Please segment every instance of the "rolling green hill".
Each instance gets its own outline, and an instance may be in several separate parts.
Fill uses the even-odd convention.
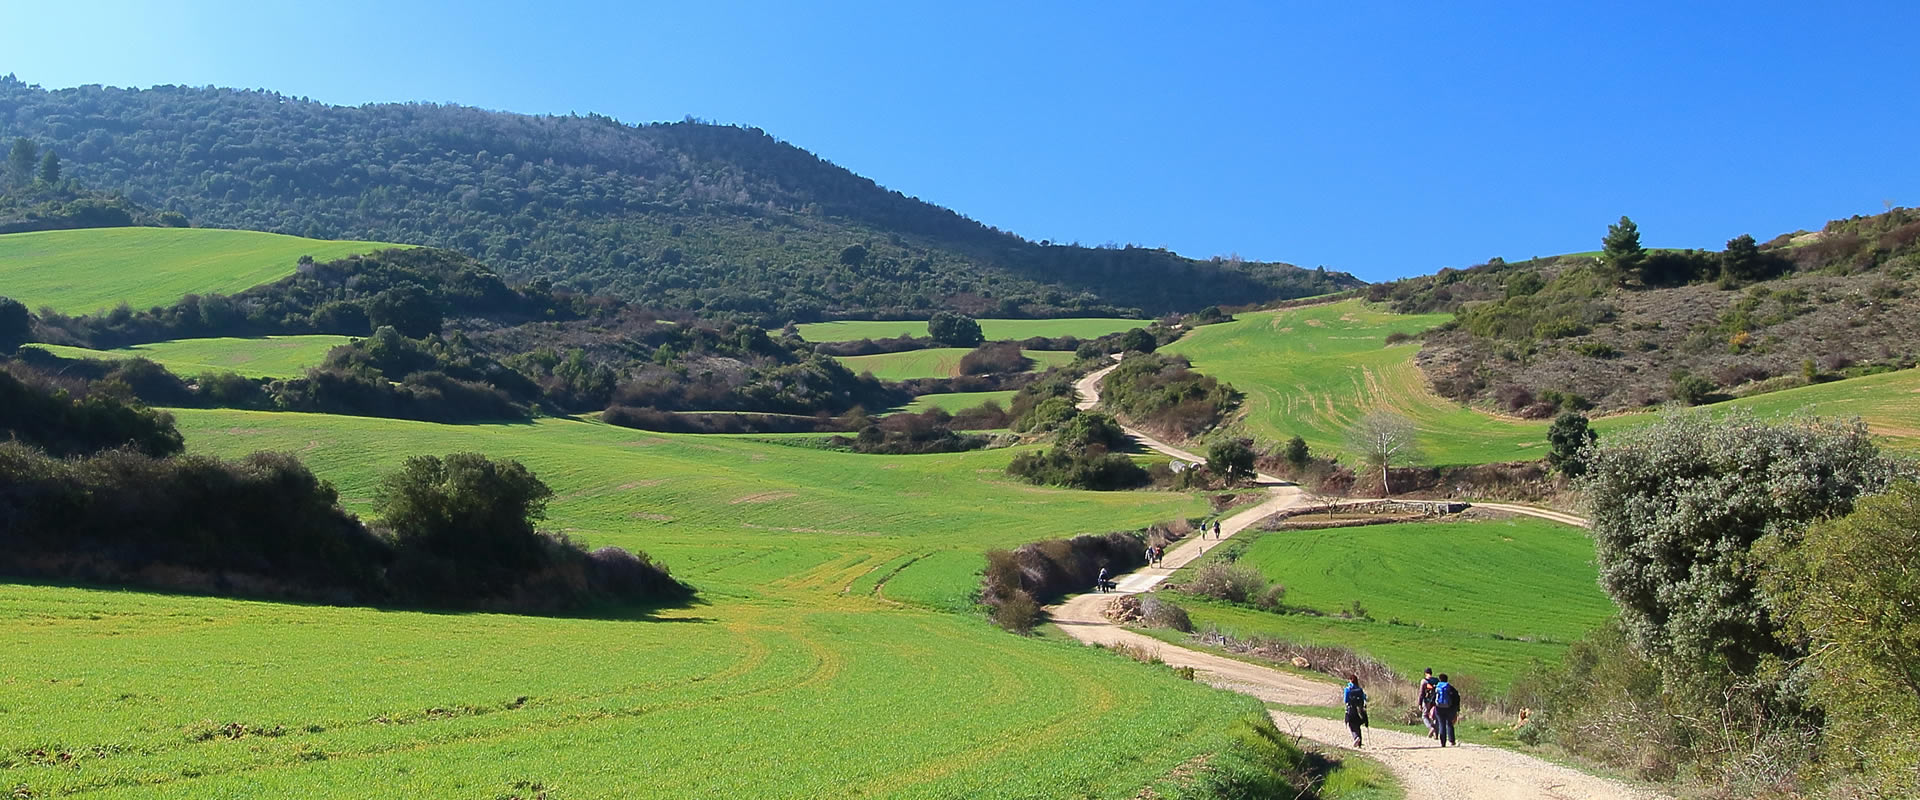
[[[1011,390],[1000,391],[931,394],[918,396],[904,409],[913,412],[923,411],[932,408],[941,408],[951,413],[980,406],[990,401],[998,403],[1002,408],[1006,408],[1018,392]]]
[[[961,360],[972,348],[931,348],[920,350],[860,356],[841,356],[836,359],[856,373],[871,372],[881,380],[902,381],[923,378],[937,378],[952,377],[958,374]],[[1023,355],[1035,361],[1035,369],[1043,370],[1049,367],[1072,363],[1075,353],[1062,351],[1023,351]]]
[[[1035,337],[1055,338],[1073,336],[1084,339],[1093,339],[1107,334],[1149,325],[1152,321],[1108,318],[1065,318],[1061,319],[985,319],[977,320],[987,341],[1017,340]],[[796,327],[803,339],[816,342],[831,342],[927,335],[927,323],[923,320],[852,320],[801,324]]]
[[[1598,583],[1591,541],[1581,529],[1530,518],[1497,521],[1395,524],[1321,530],[1269,532],[1256,537],[1238,560],[1288,588],[1285,603],[1327,615],[1281,614],[1197,600],[1188,608],[1197,627],[1212,625],[1242,637],[1259,635],[1317,644],[1344,645],[1381,659],[1408,676],[1426,667],[1474,677],[1502,689],[1533,660],[1556,661],[1567,645],[1616,612]],[[1366,609],[1372,621],[1337,616],[1357,602]]]
[[[518,425],[448,425],[287,413],[175,410],[191,451],[231,456],[263,448],[296,452],[364,513],[377,476],[411,454],[476,450],[524,461],[556,489],[548,525],[590,542],[646,549],[701,589],[704,603],[646,618],[575,619],[336,608],[41,586],[0,586],[0,637],[8,640],[15,681],[0,684],[0,707],[35,724],[0,726],[0,753],[101,752],[98,768],[49,770],[19,758],[0,763],[0,781],[44,795],[198,797],[269,793],[322,797],[507,795],[537,785],[569,797],[688,796],[721,788],[737,796],[800,797],[854,793],[924,797],[985,795],[1131,797],[1148,785],[1173,794],[1172,772],[1193,757],[1229,749],[1234,722],[1258,712],[1256,704],[1081,646],[1009,636],[972,617],[932,609],[970,606],[984,549],[1086,531],[1127,528],[1205,511],[1199,499],[1172,493],[1090,493],[1015,485],[1001,473],[1011,451],[904,457],[863,456],[729,437],[650,434],[565,418]],[[776,766],[741,770],[737,752]]]
[[[292,274],[299,258],[306,254],[323,261],[399,245],[360,241],[326,241],[251,231],[169,228],[95,228],[0,235],[0,292],[36,310],[44,306],[69,314],[106,310],[123,301],[138,309],[174,303],[187,293],[233,293]]]
[[[87,358],[109,360],[143,357],[161,364],[177,375],[192,376],[205,372],[232,371],[250,377],[291,377],[300,375],[308,368],[321,364],[330,349],[348,343],[351,337],[331,335],[293,335],[253,338],[231,338],[185,339],[137,345],[105,351],[57,345],[37,344],[33,346],[66,358]]]
[[[1342,453],[1349,428],[1369,411],[1380,409],[1407,416],[1418,427],[1429,464],[1443,465],[1543,458],[1547,423],[1490,415],[1435,395],[1413,360],[1418,344],[1386,345],[1390,333],[1417,333],[1452,318],[1442,314],[1400,315],[1353,300],[1288,310],[1239,314],[1237,321],[1200,327],[1163,350],[1189,357],[1197,371],[1225,380],[1246,394],[1245,411],[1230,431],[1274,444],[1299,434],[1318,452]],[[1920,416],[1909,399],[1920,384],[1920,370],[1905,370],[1741,398],[1724,404],[1782,416],[1805,410],[1832,417],[1861,417],[1895,449],[1920,449]],[[1601,433],[1653,419],[1653,411],[1598,418],[1593,424]]]

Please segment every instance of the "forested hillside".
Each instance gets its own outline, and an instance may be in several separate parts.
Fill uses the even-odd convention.
[[[883,187],[756,129],[687,122],[631,126],[603,116],[537,117],[428,103],[337,107],[263,91],[163,86],[141,91],[93,86],[47,92],[8,76],[0,79],[0,137],[25,137],[58,155],[68,177],[97,190],[122,191],[139,204],[186,215],[196,225],[440,246],[466,252],[523,281],[544,277],[577,290],[614,295],[643,303],[746,317],[770,324],[845,316],[923,315],[935,307],[1002,316],[1092,315],[1198,309],[1211,304],[1254,303],[1359,286],[1350,275],[1269,263],[1189,259],[1161,249],[1033,243]]]

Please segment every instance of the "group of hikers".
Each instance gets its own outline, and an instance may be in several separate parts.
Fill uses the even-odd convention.
[[[1436,677],[1432,669],[1428,667],[1417,686],[1419,713],[1428,730],[1428,738],[1439,740],[1442,747],[1457,746],[1455,727],[1462,703],[1460,690],[1450,682],[1447,674],[1441,673]],[[1367,695],[1359,684],[1357,675],[1348,673],[1348,682],[1343,691],[1345,710],[1344,719],[1353,737],[1353,747],[1360,748],[1363,744],[1362,728],[1370,726],[1367,711]]]

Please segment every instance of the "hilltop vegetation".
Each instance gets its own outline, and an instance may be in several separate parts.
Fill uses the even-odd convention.
[[[1456,320],[1426,337],[1419,361],[1440,395],[1538,419],[1564,409],[1628,410],[1676,400],[1688,404],[1916,365],[1920,351],[1920,211],[1901,208],[1880,215],[1832,221],[1818,232],[1785,234],[1763,244],[1739,236],[1723,251],[1636,251],[1510,263],[1497,259],[1476,267],[1369,287],[1367,296],[1404,312],[1455,312]]]
[[[535,117],[431,104],[335,107],[266,92],[165,86],[143,91],[92,86],[47,92],[9,77],[0,80],[0,137],[23,136],[59,153],[68,175],[94,187],[125,191],[134,202],[192,217],[196,224],[282,232],[311,237],[405,242],[460,250],[526,282],[537,278],[661,307],[734,315],[771,325],[847,314],[904,317],[941,307],[998,316],[1137,315],[1316,294],[1360,285],[1349,275],[1268,263],[1188,259],[1160,249],[1033,243],[889,190],[758,130],[688,122],[629,126],[605,117]]]

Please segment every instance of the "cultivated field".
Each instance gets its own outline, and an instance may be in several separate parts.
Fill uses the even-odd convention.
[[[931,408],[942,408],[951,413],[980,406],[990,401],[998,403],[1002,408],[1007,408],[1017,391],[1000,391],[953,393],[921,395],[905,406],[905,410],[913,412],[925,411]]]
[[[174,303],[187,293],[233,293],[292,274],[299,256],[310,255],[321,262],[399,245],[352,241],[326,241],[253,231],[170,228],[107,228],[34,232],[0,235],[0,292],[37,310],[45,305],[63,313],[76,314],[108,309],[123,301],[138,309]]]
[[[143,357],[159,363],[178,375],[191,376],[206,372],[235,372],[250,377],[293,377],[303,374],[306,369],[320,364],[329,350],[349,342],[351,337],[332,335],[295,335],[252,338],[208,338],[176,340],[137,345],[106,351],[74,347],[41,344],[31,345],[66,358],[87,358],[109,360]]]
[[[1151,324],[1151,320],[1134,320],[1107,318],[1065,318],[1061,319],[978,319],[984,335],[989,341],[1014,340],[1041,336],[1051,338],[1071,336],[1087,339]],[[925,320],[863,321],[812,322],[797,326],[801,336],[808,341],[823,342],[850,341],[868,338],[894,338],[902,335],[927,336],[927,324]]]
[[[1321,530],[1267,532],[1251,540],[1237,563],[1257,567],[1268,579],[1287,586],[1286,604],[1326,615],[1282,614],[1197,600],[1188,606],[1197,627],[1212,625],[1241,636],[1262,635],[1316,644],[1342,645],[1367,653],[1409,676],[1426,667],[1471,676],[1488,685],[1502,688],[1533,660],[1556,661],[1569,643],[1614,613],[1613,605],[1598,585],[1591,540],[1581,529],[1529,517],[1495,521],[1393,524]],[[1372,620],[1341,618],[1357,601]],[[1175,578],[1176,582],[1190,577],[1197,564]]]
[[[875,376],[884,380],[900,381],[921,378],[953,377],[959,374],[960,360],[972,350],[968,348],[932,348],[920,350],[871,355],[838,357],[839,361],[856,373],[871,371]],[[1036,362],[1034,368],[1040,370],[1053,366],[1072,363],[1075,353],[1063,351],[1039,351],[1027,350],[1022,353]]]
[[[230,455],[261,449],[291,450],[339,486],[351,507],[367,512],[373,481],[407,455],[472,450],[523,460],[556,489],[549,526],[590,541],[646,549],[703,590],[701,604],[634,619],[571,619],[365,610],[18,585],[0,588],[0,638],[9,643],[10,680],[0,683],[0,709],[33,724],[0,726],[0,782],[47,796],[81,790],[84,796],[533,796],[537,783],[559,797],[900,795],[914,796],[1130,797],[1197,755],[1221,750],[1254,703],[1076,645],[1010,637],[976,617],[935,610],[969,607],[985,548],[1206,513],[1200,499],[1172,493],[1084,493],[1011,484],[1001,473],[1011,451],[904,457],[860,456],[730,437],[658,435],[562,418],[517,425],[449,425],[287,413],[175,410],[192,451]],[[34,751],[79,753],[72,765],[38,766]]]
[[[1432,394],[1413,360],[1418,341],[1386,346],[1388,334],[1419,332],[1450,319],[1450,314],[1402,315],[1375,310],[1356,300],[1296,309],[1238,314],[1235,322],[1200,327],[1164,350],[1189,357],[1196,370],[1232,384],[1246,394],[1245,411],[1233,430],[1271,444],[1299,434],[1317,451],[1341,453],[1352,425],[1371,410],[1382,409],[1410,418],[1421,432],[1428,463],[1440,465],[1531,459],[1544,456],[1547,423],[1492,416]],[[1920,386],[1920,371],[1910,370],[1756,396],[1707,408],[1750,407],[1763,414],[1783,416],[1801,411],[1836,417],[1861,416],[1896,449],[1920,448],[1920,413],[1910,399]],[[1654,419],[1652,411],[1597,419],[1594,424],[1601,434]]]

